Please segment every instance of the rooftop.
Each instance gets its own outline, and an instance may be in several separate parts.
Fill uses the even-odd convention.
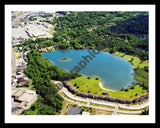
[[[67,112],[67,114],[74,115],[76,115],[80,113],[82,109],[80,108],[82,107],[76,107],[70,106]]]
[[[36,94],[36,92],[32,90],[25,89],[21,88],[12,88],[12,96],[17,98],[15,99],[19,101],[30,102],[32,99]]]
[[[34,90],[30,90],[22,88],[12,88],[12,114],[20,114],[25,108],[25,110],[29,108],[30,108],[30,107],[34,102],[37,98],[37,95],[35,91]]]

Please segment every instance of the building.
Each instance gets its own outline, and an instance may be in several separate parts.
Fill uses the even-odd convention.
[[[70,106],[67,112],[67,114],[71,115],[75,115],[80,114],[81,110],[82,110],[81,107],[76,107]]]
[[[20,84],[20,83],[24,83],[25,81],[24,77],[20,77],[20,79],[19,77],[17,83]]]
[[[82,114],[83,115],[90,115],[90,113],[88,112],[83,111]]]
[[[37,100],[37,95],[35,91],[34,90],[30,90],[22,88],[12,88],[12,93],[11,95],[13,100],[12,101],[12,111],[13,109],[12,114],[20,114],[18,112],[18,111],[22,112],[22,110],[25,110],[30,108],[33,103]],[[16,112],[17,109],[17,113]]]
[[[18,71],[22,71],[27,68],[27,65],[18,65],[16,70]]]
[[[42,25],[47,28],[51,28],[54,27],[50,24],[46,22],[43,22]]]

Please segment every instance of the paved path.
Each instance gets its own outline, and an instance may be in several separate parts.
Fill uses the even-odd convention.
[[[118,113],[118,104],[115,104],[115,108],[113,113],[111,114],[114,115],[118,115],[117,111]]]
[[[116,90],[108,89],[103,87],[102,82],[99,82],[99,87],[103,89],[103,90],[110,91],[114,92],[118,90]]]
[[[63,92],[68,98],[67,98],[62,95],[61,96],[65,99],[69,101],[79,105],[80,106],[84,105],[83,106],[91,107],[95,108],[100,109],[111,111],[114,111],[114,113],[112,113],[117,115],[117,112],[124,113],[140,113],[143,111],[128,111],[118,110],[118,107],[131,110],[136,110],[141,109],[149,105],[149,102],[148,101],[144,103],[141,105],[131,105],[127,106],[123,104],[109,102],[107,101],[96,100],[87,98],[83,98],[81,97],[75,96],[68,91],[65,87],[62,87],[61,91],[59,92]],[[90,105],[90,103],[98,104],[103,105],[115,107],[115,109],[105,108],[107,107],[101,107]],[[75,102],[78,101],[84,102],[87,104],[79,103]],[[56,83],[58,83],[57,80]],[[74,100],[76,101],[73,101]]]
[[[112,109],[104,107],[100,107],[87,104],[79,103],[70,99],[66,98],[65,96],[61,95],[64,99],[68,101],[78,105],[79,106],[83,106],[90,107],[103,110],[111,111],[115,112],[115,109]],[[142,112],[143,111],[122,111],[117,109],[116,111],[116,115],[117,115],[117,111],[118,112],[126,114],[138,114]]]
[[[121,108],[133,110],[136,110],[141,109],[149,105],[149,104],[148,100],[147,102],[142,104],[143,105],[131,105],[127,106],[123,104],[119,104],[118,102],[118,106]],[[83,98],[81,97],[75,96],[69,92],[68,91],[64,86],[62,89],[62,90],[65,94],[65,95],[71,99],[84,102],[88,102],[88,99]],[[90,99],[90,103],[98,104],[103,105],[115,107],[117,103],[113,103],[111,102],[98,100]]]

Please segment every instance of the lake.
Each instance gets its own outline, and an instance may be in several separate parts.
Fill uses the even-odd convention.
[[[101,78],[103,82],[105,87],[118,90],[124,87],[124,88],[130,85],[131,85],[132,82],[136,82],[135,78],[134,77],[135,74],[133,68],[134,70],[134,66],[129,62],[125,59],[119,56],[113,55],[107,52],[103,52],[103,51],[98,53],[98,51],[94,50],[87,50],[89,49],[82,50],[68,49],[70,50],[65,50],[53,51],[48,53],[44,53],[43,56],[44,57],[49,59],[53,65],[56,65],[63,69],[64,69],[67,71],[74,71],[72,72],[78,71],[84,75],[93,77],[96,76],[100,77]],[[61,61],[61,58],[69,58],[69,60],[65,61]]]

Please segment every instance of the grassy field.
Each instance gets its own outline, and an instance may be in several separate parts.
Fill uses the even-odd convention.
[[[133,64],[135,68],[139,67],[140,68],[144,68],[144,67],[149,65],[148,62],[145,61],[141,61],[138,57],[130,55],[125,55],[125,53],[117,52],[113,54],[116,55],[124,57],[123,58],[129,61],[131,61],[132,65]]]
[[[143,82],[144,83],[144,87],[147,87],[148,89],[149,83],[149,73],[143,70],[145,69],[142,68],[137,68],[139,69],[135,69],[135,78],[139,81]]]
[[[123,91],[109,92],[108,91],[109,96],[116,97],[124,99],[131,99],[131,100],[142,95],[147,93],[147,90],[144,90],[143,87],[142,87],[138,84],[137,83],[134,87],[134,89],[130,89],[132,88],[128,89],[128,91],[123,90]]]
[[[81,92],[94,94],[98,94],[97,95],[101,94],[104,90],[99,87],[99,82],[101,82],[100,78],[99,80],[95,80],[97,79],[90,77],[89,80],[87,76],[82,76],[80,77],[75,78],[77,79],[73,79],[69,81],[73,86]],[[78,84],[75,86],[73,85]]]
[[[82,77],[78,77],[69,81],[73,86],[76,84],[75,88],[79,91],[81,92],[94,94],[101,95],[102,95],[102,92],[107,92],[101,88],[100,89],[99,82],[101,82],[101,79],[97,80],[94,78],[90,78],[89,80],[87,76],[80,76]],[[127,90],[120,91],[114,90],[113,92],[110,88],[111,91],[106,91],[108,92],[108,96],[120,98],[125,99],[131,99],[131,100],[142,95],[147,93],[147,90],[144,90],[143,87],[142,87],[138,84],[136,84],[132,90],[131,88],[126,91]]]

